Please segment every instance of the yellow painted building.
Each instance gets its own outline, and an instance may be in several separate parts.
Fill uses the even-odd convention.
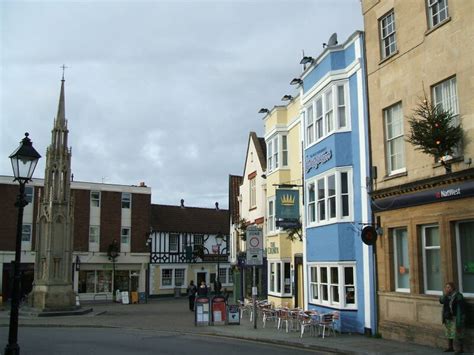
[[[287,305],[291,307],[303,306],[303,256],[302,229],[292,236],[294,240],[290,240],[288,232],[276,227],[275,211],[276,203],[275,197],[277,188],[282,185],[290,185],[292,189],[298,189],[300,197],[300,211],[302,211],[302,153],[300,127],[300,101],[298,97],[291,99],[287,106],[275,106],[264,118],[267,157],[266,172],[266,203],[264,231],[264,235],[267,259],[267,276],[268,300],[276,306],[281,305]]]

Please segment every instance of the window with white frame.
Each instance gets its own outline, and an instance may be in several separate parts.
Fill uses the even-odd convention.
[[[316,128],[315,126],[316,132],[316,136],[317,140],[318,140],[324,137],[324,132],[323,111],[323,107],[322,98],[321,96],[317,98],[315,102],[316,106]]]
[[[319,175],[308,181],[307,185],[308,199],[307,215],[308,224],[319,223],[330,223],[340,221],[346,221],[351,219],[352,213],[351,205],[352,185],[350,182],[352,179],[352,170],[349,168],[337,168],[323,174]]]
[[[386,158],[388,175],[399,173],[405,171],[404,135],[402,108],[401,103],[398,103],[384,110],[385,131],[386,143]]]
[[[284,296],[288,296],[292,294],[291,285],[291,263],[286,261],[268,261],[268,265],[270,276],[268,281],[268,285],[269,293],[275,295]]]
[[[32,226],[31,224],[23,224],[22,227],[22,234],[21,241],[24,242],[29,243],[31,242]]]
[[[408,250],[408,243],[407,228],[396,228],[391,231],[393,240],[394,260],[395,290],[398,292],[410,292],[410,264]]]
[[[456,223],[457,250],[458,256],[457,258],[458,262],[459,286],[460,291],[466,296],[470,297],[474,297],[474,220],[466,221]]]
[[[29,203],[31,203],[33,200],[33,196],[34,188],[31,186],[26,186],[25,189],[25,200]]]
[[[325,113],[324,118],[325,116],[326,133],[331,133],[334,129],[334,118],[333,111],[334,113],[333,102],[333,95],[332,90],[328,90],[324,95],[325,99],[325,106],[324,104]]]
[[[249,180],[249,192],[250,208],[252,208],[256,207],[256,181],[255,177],[254,177]]]
[[[187,280],[186,279],[186,268],[161,268],[161,287],[166,288],[181,287],[186,285]]]
[[[91,207],[100,207],[100,199],[101,195],[100,191],[91,191],[90,195],[91,199]]]
[[[127,193],[123,192],[122,194],[121,205],[123,209],[130,209],[131,203],[131,193]]]
[[[421,227],[422,246],[423,258],[423,267],[424,289],[426,294],[441,294],[443,286],[442,287],[440,250],[440,246],[439,225],[426,225]]]
[[[288,166],[288,149],[287,134],[278,134],[268,139],[267,140],[267,172],[271,172],[279,168]]]
[[[397,49],[396,42],[395,15],[393,9],[389,13],[384,16],[379,20],[380,28],[380,37],[382,58],[383,59],[395,54]]]
[[[267,222],[267,230],[268,232],[272,232],[276,230],[275,223],[275,202],[274,198],[268,200]]]
[[[427,0],[427,7],[428,13],[429,27],[432,28],[436,26],[447,19],[449,15],[448,14],[448,7],[447,0]]]
[[[121,244],[124,245],[130,245],[130,228],[126,227],[122,227],[121,230]]]
[[[311,144],[315,142],[314,129],[314,122],[313,107],[313,103],[311,102],[309,106],[308,106],[306,110],[306,114],[307,122],[306,127],[307,135],[306,133],[307,145]]]
[[[316,222],[316,208],[315,191],[315,187],[314,183],[310,183],[309,185],[308,183],[308,213],[307,211],[308,217],[307,217],[309,225],[310,224]]]
[[[315,304],[322,305],[326,305],[337,308],[344,309],[352,309],[356,308],[356,294],[355,271],[355,262],[344,262],[346,263],[309,264],[309,281],[310,285],[309,290],[309,302]]]
[[[451,122],[454,127],[460,124],[459,119],[459,110],[458,103],[457,88],[456,77],[453,77],[432,87],[432,92],[433,104],[439,107],[445,111],[449,111],[453,115],[452,122]],[[462,155],[462,146],[460,145],[454,150],[454,155],[458,156]]]
[[[174,233],[170,233],[169,236],[169,252],[176,253],[179,251],[179,234]]]
[[[330,85],[317,96],[306,108],[306,147],[334,132],[341,130],[347,130],[349,125],[349,121],[347,104],[348,100],[348,85],[346,81],[339,81]],[[314,117],[313,116],[313,105],[315,106]]]
[[[288,139],[287,135],[282,135],[281,138],[281,146],[282,162],[282,166],[284,167],[288,166]]]
[[[99,244],[100,240],[100,226],[92,226],[92,224],[89,228],[89,244]]]
[[[193,239],[194,244],[193,247],[194,250],[200,250],[203,245],[204,247],[204,236],[201,234],[194,234]]]

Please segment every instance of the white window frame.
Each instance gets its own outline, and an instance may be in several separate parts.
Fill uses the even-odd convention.
[[[410,275],[411,268],[410,264],[409,253],[409,242],[408,231],[407,227],[400,227],[394,228],[391,231],[393,242],[393,251],[394,249],[393,256],[394,267],[395,285],[395,292],[401,292],[410,293],[410,283],[408,288],[399,287],[398,272],[400,267],[408,267],[408,275]],[[402,260],[404,253],[400,254],[400,251],[398,247],[398,240],[404,236],[398,233],[404,231],[405,233],[407,251],[406,254],[407,260]],[[400,261],[402,261],[404,265],[400,265]]]
[[[185,288],[188,283],[187,278],[187,267],[173,266],[168,266],[160,268],[160,289],[172,289],[176,287],[183,288]],[[165,271],[166,270],[170,272],[170,285],[164,285],[163,282],[163,271]],[[183,274],[183,281],[182,285],[178,285],[176,284],[177,276],[177,270],[182,270]]]
[[[101,192],[99,191],[91,191],[90,194],[90,201],[91,207],[101,208]]]
[[[122,192],[121,204],[121,208],[124,209],[130,209],[131,207],[132,194],[127,192]]]
[[[313,177],[307,180],[306,189],[308,196],[308,201],[306,209],[306,219],[308,227],[319,226],[333,223],[346,222],[353,220],[353,198],[354,194],[352,180],[352,167],[339,167],[330,170],[322,174]],[[329,196],[328,179],[333,176],[335,177],[335,195]],[[336,214],[333,218],[329,216],[330,197],[335,199],[335,208]],[[349,212],[347,216],[343,216],[343,196],[347,196]],[[347,174],[347,192],[342,192],[342,174]],[[324,196],[321,196],[319,186],[323,187]],[[324,218],[321,218],[321,212],[324,208]]]
[[[195,251],[199,249],[197,248],[204,247],[204,235],[202,234],[194,234],[193,237],[193,250]]]
[[[308,289],[308,302],[315,305],[326,306],[344,310],[344,309],[348,309],[352,310],[357,309],[357,281],[356,262],[340,262],[320,263],[312,262],[308,264],[308,283],[310,286]],[[353,283],[349,283],[345,279],[345,268],[352,268],[352,273]],[[346,303],[346,290],[353,291],[354,303]],[[321,273],[322,269],[325,269],[327,273],[327,278],[326,282],[322,282]],[[337,283],[332,277],[331,268],[337,268]],[[323,288],[327,287],[327,300],[323,300]],[[338,301],[334,299],[334,289],[337,289],[339,299]]]
[[[448,111],[453,115],[452,122],[451,122],[453,126],[457,126],[460,124],[459,109],[458,97],[457,92],[457,82],[456,77],[452,77],[432,86],[431,91],[432,93],[433,105],[441,107],[443,110]],[[454,151],[454,156],[462,156],[462,144],[459,144]]]
[[[249,195],[250,209],[251,209],[255,208],[257,203],[256,194],[256,177],[252,177],[254,178],[249,179]]]
[[[33,202],[33,198],[34,188],[33,186],[25,186],[25,190],[24,195],[25,195],[25,199],[28,203],[32,203]]]
[[[22,226],[22,231],[21,240],[22,244],[25,243],[30,243],[31,245],[32,237],[32,224],[28,223],[23,223]],[[27,237],[27,239],[24,238]]]
[[[396,33],[395,16],[393,8],[392,10],[379,19],[380,42],[382,59],[387,58],[397,53]]]
[[[283,133],[280,132],[266,139],[267,145],[267,173],[270,173],[279,169],[288,167],[288,161],[289,157],[288,148],[288,137],[287,132]]]
[[[232,270],[230,266],[220,266],[219,269],[219,281],[221,282],[222,286],[229,286],[233,285],[233,275]]]
[[[441,290],[434,290],[428,289],[427,270],[427,259],[426,254],[427,250],[431,251],[438,250],[440,255],[440,263],[439,267],[441,268],[441,250],[440,245],[434,246],[426,246],[426,229],[435,227],[438,229],[439,241],[439,245],[441,241],[440,229],[439,225],[435,224],[431,224],[427,225],[422,225],[421,228],[422,248],[423,270],[424,294],[438,295],[442,295],[442,285],[441,286]],[[442,278],[441,270],[439,275]],[[442,279],[441,282],[442,283]]]
[[[119,249],[123,252],[130,252],[131,244],[131,228],[122,226],[121,228],[121,232],[120,241],[121,249]]]
[[[308,147],[320,141],[333,133],[349,131],[351,129],[350,126],[349,87],[347,80],[339,80],[330,84],[324,89],[308,104],[304,110],[305,114],[306,139],[305,144]],[[344,118],[345,124],[341,126],[341,114],[344,113]],[[312,121],[309,119],[308,111],[312,111],[313,115]]]
[[[98,252],[100,249],[100,226],[94,225],[90,225],[89,228],[89,251]]]
[[[180,237],[179,233],[170,233],[169,236],[169,243],[168,245],[170,254],[171,253],[178,253],[179,251],[179,245]],[[172,244],[172,239],[176,238],[176,239]]]
[[[403,116],[402,103],[400,102],[383,109],[383,114],[385,130],[385,143],[387,175],[393,175],[406,172],[405,146],[404,135],[404,121]],[[394,168],[392,161],[392,156],[401,155],[401,166]],[[389,126],[393,126],[398,124],[400,127],[400,131],[392,136],[389,135]],[[396,141],[401,141],[401,151],[394,152],[391,144]]]
[[[267,233],[275,232],[276,230],[275,215],[275,197],[273,196],[267,200]]]
[[[430,29],[438,26],[444,22],[449,18],[448,6],[447,1],[449,0],[427,0],[428,21]]]
[[[456,234],[457,256],[457,262],[459,285],[459,290],[463,293],[464,297],[474,297],[474,292],[468,292],[464,290],[463,280],[462,276],[463,272],[462,258],[461,251],[461,245],[460,236],[459,225],[462,223],[474,223],[474,220],[464,220],[466,221],[462,221],[456,222],[455,227]]]
[[[267,266],[270,277],[268,279],[268,294],[271,295],[281,297],[292,297],[291,261],[287,260],[268,260],[268,264]],[[288,278],[285,278],[285,270],[289,271],[288,272]],[[289,287],[289,292],[285,292],[285,286]]]

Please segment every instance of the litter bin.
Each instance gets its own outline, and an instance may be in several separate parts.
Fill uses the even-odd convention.
[[[179,298],[181,295],[181,288],[179,287],[175,287],[174,290],[174,296],[175,298]]]
[[[215,325],[224,325],[226,322],[226,302],[224,297],[222,296],[214,296],[212,300],[212,324]]]

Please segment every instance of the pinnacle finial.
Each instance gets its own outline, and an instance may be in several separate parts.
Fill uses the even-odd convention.
[[[65,64],[64,64],[59,68],[62,68],[62,81],[66,80],[64,78],[65,69],[69,67],[65,66]]]

